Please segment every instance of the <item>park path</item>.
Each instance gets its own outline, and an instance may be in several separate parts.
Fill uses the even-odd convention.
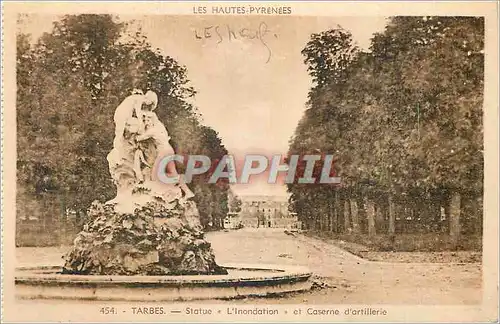
[[[308,266],[314,274],[316,280],[329,286],[329,288],[291,296],[281,299],[277,299],[275,303],[324,303],[335,304],[339,303],[360,304],[474,304],[481,303],[482,291],[481,264],[475,263],[461,264],[439,263],[396,263],[374,262],[362,259],[330,243],[317,239],[301,235],[293,236],[285,234],[283,230],[263,229],[243,229],[243,230],[221,233],[209,233],[208,238],[214,248],[218,262],[277,263],[293,264]],[[270,302],[260,299],[251,302]]]
[[[309,267],[314,274],[313,280],[328,288],[313,290],[309,292],[289,295],[280,298],[252,299],[251,303],[260,304],[277,304],[300,303],[323,304],[445,304],[449,305],[481,303],[481,264],[475,263],[462,264],[440,263],[389,263],[366,261],[330,243],[317,239],[300,235],[294,236],[285,234],[283,230],[273,229],[243,229],[236,231],[207,233],[207,239],[212,243],[218,263],[244,263],[251,264],[260,263],[301,265]],[[61,255],[69,248],[16,248],[18,266],[50,264],[61,264]],[[249,303],[244,300],[236,300],[231,303]],[[215,301],[220,304],[228,301]]]

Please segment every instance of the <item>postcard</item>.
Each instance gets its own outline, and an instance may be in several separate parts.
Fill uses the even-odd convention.
[[[89,322],[99,323],[180,322],[489,322],[498,321],[498,2],[472,2],[284,2],[2,2],[2,323]]]

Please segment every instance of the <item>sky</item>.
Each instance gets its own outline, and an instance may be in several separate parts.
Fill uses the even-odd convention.
[[[304,17],[214,16],[157,16],[120,16],[121,21],[135,20],[134,26],[140,26],[152,45],[187,67],[187,76],[198,93],[192,102],[202,114],[204,124],[216,130],[230,153],[240,156],[245,153],[264,154],[286,154],[289,141],[304,111],[308,92],[312,84],[306,69],[301,52],[312,33],[316,33],[340,26],[352,33],[354,41],[363,49],[368,49],[372,35],[385,29],[386,17]],[[286,195],[284,185],[270,185],[260,179],[248,185],[234,185],[233,190],[239,195],[252,194]],[[52,23],[58,17],[37,15],[24,20],[22,31],[31,33],[34,39],[46,31],[50,31]]]

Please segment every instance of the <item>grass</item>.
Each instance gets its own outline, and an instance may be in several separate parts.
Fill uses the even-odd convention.
[[[365,234],[340,234],[320,232],[309,232],[310,235],[328,239],[333,239],[360,245],[360,249],[377,252],[433,252],[456,251],[482,251],[482,235],[462,235],[459,239],[456,247],[450,235],[443,233],[439,233],[397,234],[393,237],[387,234],[379,234],[372,236]]]
[[[25,231],[21,234],[16,235],[16,247],[45,247],[65,245],[71,245],[75,238],[78,232],[76,231],[69,231],[63,234],[56,231],[51,232],[45,231]]]

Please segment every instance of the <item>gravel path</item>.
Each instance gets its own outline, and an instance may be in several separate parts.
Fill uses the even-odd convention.
[[[473,304],[481,303],[481,263],[398,263],[366,261],[348,252],[333,244],[318,239],[300,235],[294,236],[285,234],[282,230],[268,229],[244,229],[236,231],[207,233],[207,238],[213,245],[218,263],[266,263],[304,265],[309,267],[314,273],[314,282],[323,289],[314,289],[309,292],[272,298],[256,298],[231,301],[231,303],[276,304],[301,303],[328,304],[440,304],[444,305]],[[62,262],[61,257],[68,248],[17,248],[16,253],[18,266],[57,264]],[[228,301],[215,301],[215,303],[228,303]]]

